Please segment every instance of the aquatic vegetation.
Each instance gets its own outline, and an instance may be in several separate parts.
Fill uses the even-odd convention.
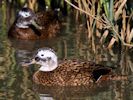
[[[127,5],[132,2],[129,1],[128,3],[127,0],[98,0],[100,1],[94,0],[81,0],[75,1],[75,4],[72,3],[67,0],[65,0],[68,4],[72,6],[80,12],[80,14],[85,14],[86,16],[86,20],[88,31],[88,39],[91,39],[92,41],[96,38],[93,36],[99,37],[101,43],[105,43],[105,41],[108,41],[108,48],[113,48],[111,47],[115,45],[115,42],[123,46],[133,47],[132,43],[133,33],[131,21],[132,21],[132,16],[131,9],[128,9],[132,7]]]

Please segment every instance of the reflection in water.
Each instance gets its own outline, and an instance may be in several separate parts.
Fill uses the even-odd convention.
[[[53,97],[49,96],[49,94],[39,94],[40,100],[54,100]]]
[[[100,85],[101,84],[96,85],[96,84],[92,87],[85,86],[75,87],[46,87],[38,85],[34,85],[33,88],[34,86],[34,91],[40,96],[41,93],[41,98],[43,94],[43,97],[51,97],[55,99],[53,100],[67,100],[65,99],[70,100],[72,99],[77,100],[87,100],[85,99],[94,100],[128,100],[132,99],[129,97],[132,97],[132,93],[126,93],[129,88],[127,85],[128,83],[129,85],[128,81],[125,81],[121,82],[110,82],[104,83]]]
[[[75,58],[83,59],[88,60],[92,60],[96,62],[97,63],[101,63],[105,65],[112,66],[117,68],[116,72],[125,75],[130,74],[128,75],[132,75],[133,69],[133,65],[132,52],[130,53],[124,52],[119,50],[113,51],[108,51],[98,43],[95,40],[95,45],[92,45],[95,47],[95,51],[92,51],[92,46],[88,40],[85,34],[85,30],[83,25],[79,25],[73,24],[73,18],[71,17],[72,21],[68,18],[66,18],[66,22],[67,22],[62,28],[62,30],[59,37],[49,40],[28,41],[16,40],[10,40],[6,38],[7,31],[10,25],[14,18],[14,12],[12,7],[11,6],[5,7],[7,6],[4,6],[0,8],[1,13],[0,16],[0,52],[0,100],[42,100],[72,100],[70,99],[79,100],[132,100],[133,98],[132,91],[133,93],[133,85],[132,80],[128,81],[116,81],[105,83],[100,84],[96,84],[95,83],[93,87],[61,87],[63,88],[57,87],[44,87],[33,84],[32,80],[32,76],[36,69],[32,67],[33,68],[23,68],[18,64],[23,60],[25,60],[31,58],[34,51],[41,47],[50,47],[54,49],[59,57],[59,59],[68,58],[68,59]],[[10,12],[11,13],[6,13],[6,12]]]

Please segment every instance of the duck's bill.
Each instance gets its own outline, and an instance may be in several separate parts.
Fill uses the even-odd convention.
[[[35,64],[36,63],[35,59],[33,59],[27,62],[22,62],[21,65],[24,66],[28,66],[32,64]]]
[[[36,27],[38,29],[42,29],[42,27],[38,25],[35,21],[36,20],[32,20],[32,25]]]

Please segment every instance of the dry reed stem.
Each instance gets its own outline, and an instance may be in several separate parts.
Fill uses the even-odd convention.
[[[129,43],[131,42],[129,42],[130,30],[130,25],[131,24],[127,23],[127,27],[125,33],[126,31],[126,42]]]
[[[130,69],[132,73],[133,71],[133,64],[129,58],[128,60],[128,66],[130,66],[126,68],[128,68],[128,72],[126,73],[129,73]]]
[[[112,37],[112,38],[107,48],[110,49],[111,49],[114,44],[116,40],[116,38]]]
[[[90,39],[92,35],[91,36],[91,31],[89,23],[89,20],[87,20],[87,24],[88,34],[88,38]]]
[[[131,43],[131,41],[133,37],[133,30],[132,28],[127,42],[127,43]]]
[[[129,73],[130,70],[132,70],[132,65],[133,65],[130,59],[131,59],[129,55],[127,55],[127,52],[122,52],[121,56],[122,54],[120,62],[120,66],[122,70],[122,74],[124,75]]]
[[[100,34],[102,33],[98,31],[101,30],[102,30],[103,26],[102,23],[100,23],[96,21],[96,36],[100,38],[102,34]]]
[[[81,9],[82,8],[81,3],[80,1],[82,0],[78,0],[78,7]],[[81,14],[81,11],[78,12]]]
[[[131,60],[129,60],[129,64],[128,64],[131,70],[132,73],[133,71],[133,62],[132,64]]]
[[[133,33],[131,32],[130,34],[130,22],[132,18],[133,14],[133,12],[132,12],[129,17],[127,24],[126,33],[126,39],[127,43],[130,43],[132,38],[132,37],[129,36]],[[132,29],[131,30],[132,32]],[[130,39],[129,40],[129,38],[130,38]]]
[[[93,34],[92,30],[92,27],[91,27],[93,23],[93,18],[92,17],[88,17],[88,15],[86,15],[87,21],[88,34],[88,38],[89,38],[93,37],[92,32]],[[83,6],[86,12],[91,12],[92,10],[88,8],[88,4],[89,3],[85,2],[82,1]],[[92,12],[91,14],[93,15]]]
[[[79,14],[78,10],[77,12],[76,10],[76,20],[78,20]]]
[[[36,0],[28,0],[28,7],[33,10],[35,10],[35,8]]]
[[[64,58],[67,58],[68,53],[67,55],[68,51],[67,48],[67,44],[66,40],[63,40],[64,48]]]
[[[67,0],[64,1],[66,2],[73,7],[78,10],[88,15],[96,20],[100,22],[104,20],[102,20],[98,19],[94,16],[87,12],[82,9],[81,9],[73,4]]]
[[[126,31],[126,19],[125,15],[126,17],[126,13],[125,9],[123,9],[122,18],[122,23],[121,36],[122,40],[124,40],[126,35],[125,33]]]
[[[115,13],[120,5],[120,3],[121,2],[117,1],[114,6],[114,11]]]
[[[93,34],[92,37],[92,49],[94,53],[96,53],[95,40],[95,38]]]
[[[115,19],[116,21],[119,17],[119,16],[122,12],[122,10],[125,5],[127,1],[128,0],[121,0],[121,4],[115,14]]]
[[[130,40],[129,41],[130,33],[130,25],[131,24],[127,23],[126,36],[126,42],[129,43],[131,42],[129,42]]]
[[[105,30],[100,40],[100,43],[103,43],[107,37],[109,33],[109,30]]]

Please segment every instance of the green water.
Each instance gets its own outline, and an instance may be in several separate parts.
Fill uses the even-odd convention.
[[[70,59],[72,58],[76,58],[95,61],[96,63],[100,63],[108,66],[112,66],[117,68],[116,72],[126,75],[132,76],[133,66],[132,51],[131,53],[123,51],[120,51],[118,48],[113,51],[110,51],[106,50],[106,48],[96,41],[93,42],[88,40],[87,37],[85,26],[84,24],[80,24],[75,21],[75,18],[71,16],[67,17],[64,18],[64,23],[61,31],[59,36],[55,38],[46,40],[34,41],[14,40],[9,40],[7,37],[7,33],[9,28],[14,20],[15,12],[14,8],[8,8],[3,2],[3,6],[0,7],[0,100],[133,100],[133,85],[132,80],[122,81],[116,81],[108,82],[101,84],[97,84],[93,86],[95,87],[66,87],[62,88],[56,87],[50,87],[52,88],[46,87],[38,86],[32,81],[32,77],[33,73],[38,69],[34,66],[29,68],[24,68],[19,64],[24,60],[28,59],[31,57],[35,50],[42,47],[50,47],[54,49],[57,53],[58,56],[60,60],[64,58]]]

